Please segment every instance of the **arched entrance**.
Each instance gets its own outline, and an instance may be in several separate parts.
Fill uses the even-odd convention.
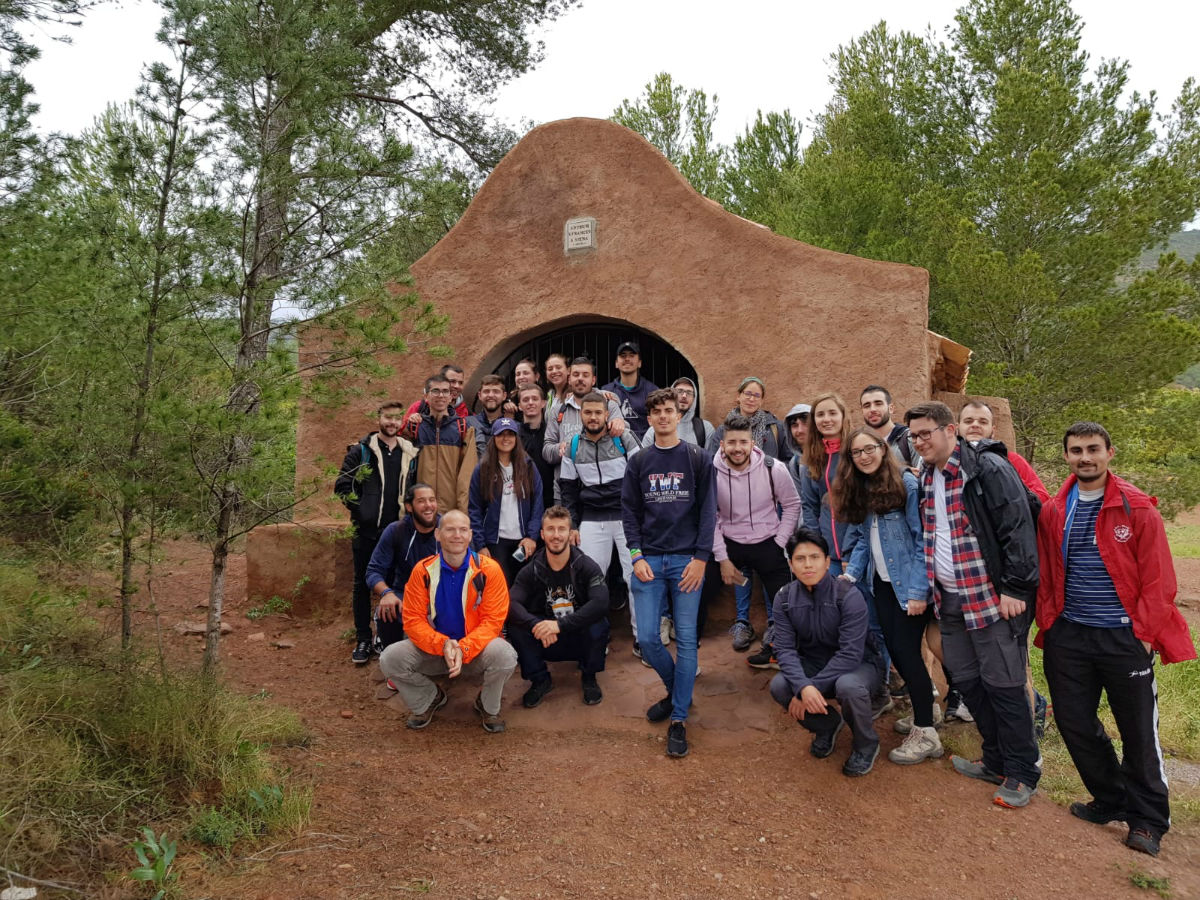
[[[537,363],[540,375],[544,376],[544,362],[551,353],[562,353],[569,360],[583,355],[596,363],[598,384],[602,385],[614,379],[617,375],[614,365],[617,347],[626,340],[633,340],[639,345],[642,362],[641,375],[659,387],[668,386],[679,377],[687,377],[700,384],[693,364],[667,340],[634,324],[618,319],[574,317],[544,324],[541,331],[530,330],[498,345],[469,376],[465,395],[473,400],[480,379],[485,372],[499,374],[510,387],[513,383],[513,370],[521,359],[528,358]]]

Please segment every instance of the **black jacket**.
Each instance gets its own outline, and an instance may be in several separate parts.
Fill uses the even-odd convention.
[[[571,546],[569,555],[568,568],[574,592],[573,602],[574,612],[557,620],[562,633],[570,633],[584,630],[607,615],[609,608],[609,596],[603,573],[597,564],[576,547]],[[547,598],[547,586],[550,575],[545,548],[537,550],[529,563],[520,570],[510,590],[510,602],[507,621],[510,626],[532,629],[538,622],[554,617]]]
[[[380,530],[399,518],[406,488],[414,467],[417,449],[412,443],[401,437],[396,449],[401,453],[400,476],[396,509],[383,510],[385,468],[377,432],[371,432],[356,443],[349,445],[335,484],[335,493],[350,512],[354,524]]]
[[[981,442],[977,448],[960,438],[958,448],[964,480],[963,499],[966,515],[977,537],[989,577],[998,591],[1024,601],[1030,613],[1035,603],[1039,574],[1035,519],[1031,511],[1025,487],[1007,457],[1007,450],[1001,442]]]

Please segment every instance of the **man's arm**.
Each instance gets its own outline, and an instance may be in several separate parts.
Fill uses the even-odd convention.
[[[769,468],[768,473],[775,486],[775,495],[782,511],[779,526],[776,531],[775,542],[781,547],[785,547],[788,540],[795,531],[801,516],[801,506],[800,499],[786,465],[781,463]]]
[[[693,555],[695,559],[706,562],[711,559],[714,545],[714,533],[716,525],[716,508],[717,498],[713,462],[701,453],[703,461],[697,474],[699,483],[696,485],[697,499],[699,506],[699,530],[696,550]],[[688,449],[689,455],[693,452],[690,445],[684,444]]]
[[[456,508],[464,512],[468,510],[470,481],[478,462],[473,429],[468,428],[460,451],[457,492],[457,504]]]
[[[1197,658],[1187,624],[1176,606],[1177,582],[1172,558],[1162,518],[1155,508],[1134,509],[1131,523],[1135,534],[1140,616],[1145,633],[1139,633],[1138,624],[1135,620],[1135,637],[1150,643],[1152,649],[1160,653],[1164,663],[1178,662]]]
[[[779,667],[795,696],[799,696],[804,687],[813,685],[812,681],[804,670],[802,658],[797,648],[796,634],[790,618],[784,610],[783,598],[789,589],[786,585],[777,594],[773,602],[773,621],[775,626],[773,634],[773,650]]]
[[[642,492],[640,481],[640,464],[644,457],[640,455],[628,461],[622,484],[622,526],[629,551],[642,549],[641,521],[644,513]]]
[[[400,527],[400,522],[394,522],[386,526],[380,537],[370,558],[366,571],[365,583],[373,593],[376,585],[391,577],[395,562],[395,533]],[[403,590],[403,586],[387,585],[395,589]]]
[[[347,509],[353,512],[357,505],[357,500],[350,499],[352,495],[356,495],[357,491],[355,481],[361,467],[362,452],[359,444],[352,444],[348,449],[335,482],[334,491]]]
[[[605,581],[604,574],[596,563],[581,554],[581,560],[577,560],[576,565],[586,562],[584,569],[584,576],[587,581],[587,600],[581,607],[558,620],[561,633],[570,633],[584,630],[607,615],[610,607],[609,592]]]
[[[436,631],[430,623],[428,617],[431,600],[425,578],[426,573],[422,566],[413,570],[404,589],[404,597],[402,605],[402,619],[405,636],[419,649],[429,654],[438,656],[442,655],[446,636]]]
[[[552,464],[558,464],[561,458],[561,454],[559,450],[560,438],[560,425],[557,415],[550,416],[547,409],[548,419],[543,441],[542,454],[545,461]]]
[[[542,587],[537,584],[534,574],[534,567],[529,564],[520,569],[510,590],[510,601],[507,616],[507,623],[512,627],[517,627],[530,630],[542,619],[529,611],[527,604],[530,600]]]
[[[1030,604],[1035,601],[1039,577],[1036,532],[1023,485],[1014,468],[993,454],[980,454],[981,463],[978,477],[983,477],[985,513],[990,519],[1000,552],[1002,570],[999,588],[1001,593]]]
[[[869,625],[869,619],[865,600],[857,588],[849,588],[841,604],[841,620],[839,626],[839,646],[837,651],[820,671],[812,677],[813,684],[824,694],[830,691],[839,677],[855,670],[863,662]]]

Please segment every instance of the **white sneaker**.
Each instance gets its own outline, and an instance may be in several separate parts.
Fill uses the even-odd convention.
[[[909,734],[913,731],[914,723],[914,715],[909,715],[899,719],[895,722],[893,727],[896,732],[902,734]],[[941,706],[935,701],[933,705],[933,726],[935,729],[943,727],[944,723],[944,718]]]
[[[668,617],[664,616],[660,618],[660,640],[664,646],[668,644],[673,636],[674,629],[672,620]]]
[[[889,760],[898,765],[911,765],[919,763],[927,759],[938,758],[942,756],[944,751],[935,727],[914,727],[900,746],[889,752]]]

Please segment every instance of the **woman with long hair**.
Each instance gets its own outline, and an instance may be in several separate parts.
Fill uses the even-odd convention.
[[[480,462],[475,469],[470,482],[468,512],[472,529],[472,547],[481,554],[490,556],[500,562],[510,588],[522,563],[534,553],[543,515],[542,483],[536,467],[518,438],[519,427],[512,418],[502,417],[495,422]]]
[[[914,474],[901,469],[885,441],[866,427],[853,430],[841,452],[832,491],[832,510],[840,520],[861,527],[863,535],[853,549],[843,577],[864,584],[871,591],[877,618],[891,660],[907,685],[913,708],[914,726],[901,746],[888,753],[894,763],[907,765],[942,756],[943,750],[935,726],[933,685],[920,652],[925,630],[933,614],[923,548],[923,527],[919,512],[919,484]]]
[[[845,403],[839,395],[833,392],[826,392],[817,396],[811,405],[810,425],[805,441],[804,455],[805,465],[802,473],[801,496],[804,526],[820,531],[830,546],[831,570],[835,576],[842,574],[859,535],[859,530],[839,518],[830,505],[830,494],[843,447],[849,439],[850,424]]]

